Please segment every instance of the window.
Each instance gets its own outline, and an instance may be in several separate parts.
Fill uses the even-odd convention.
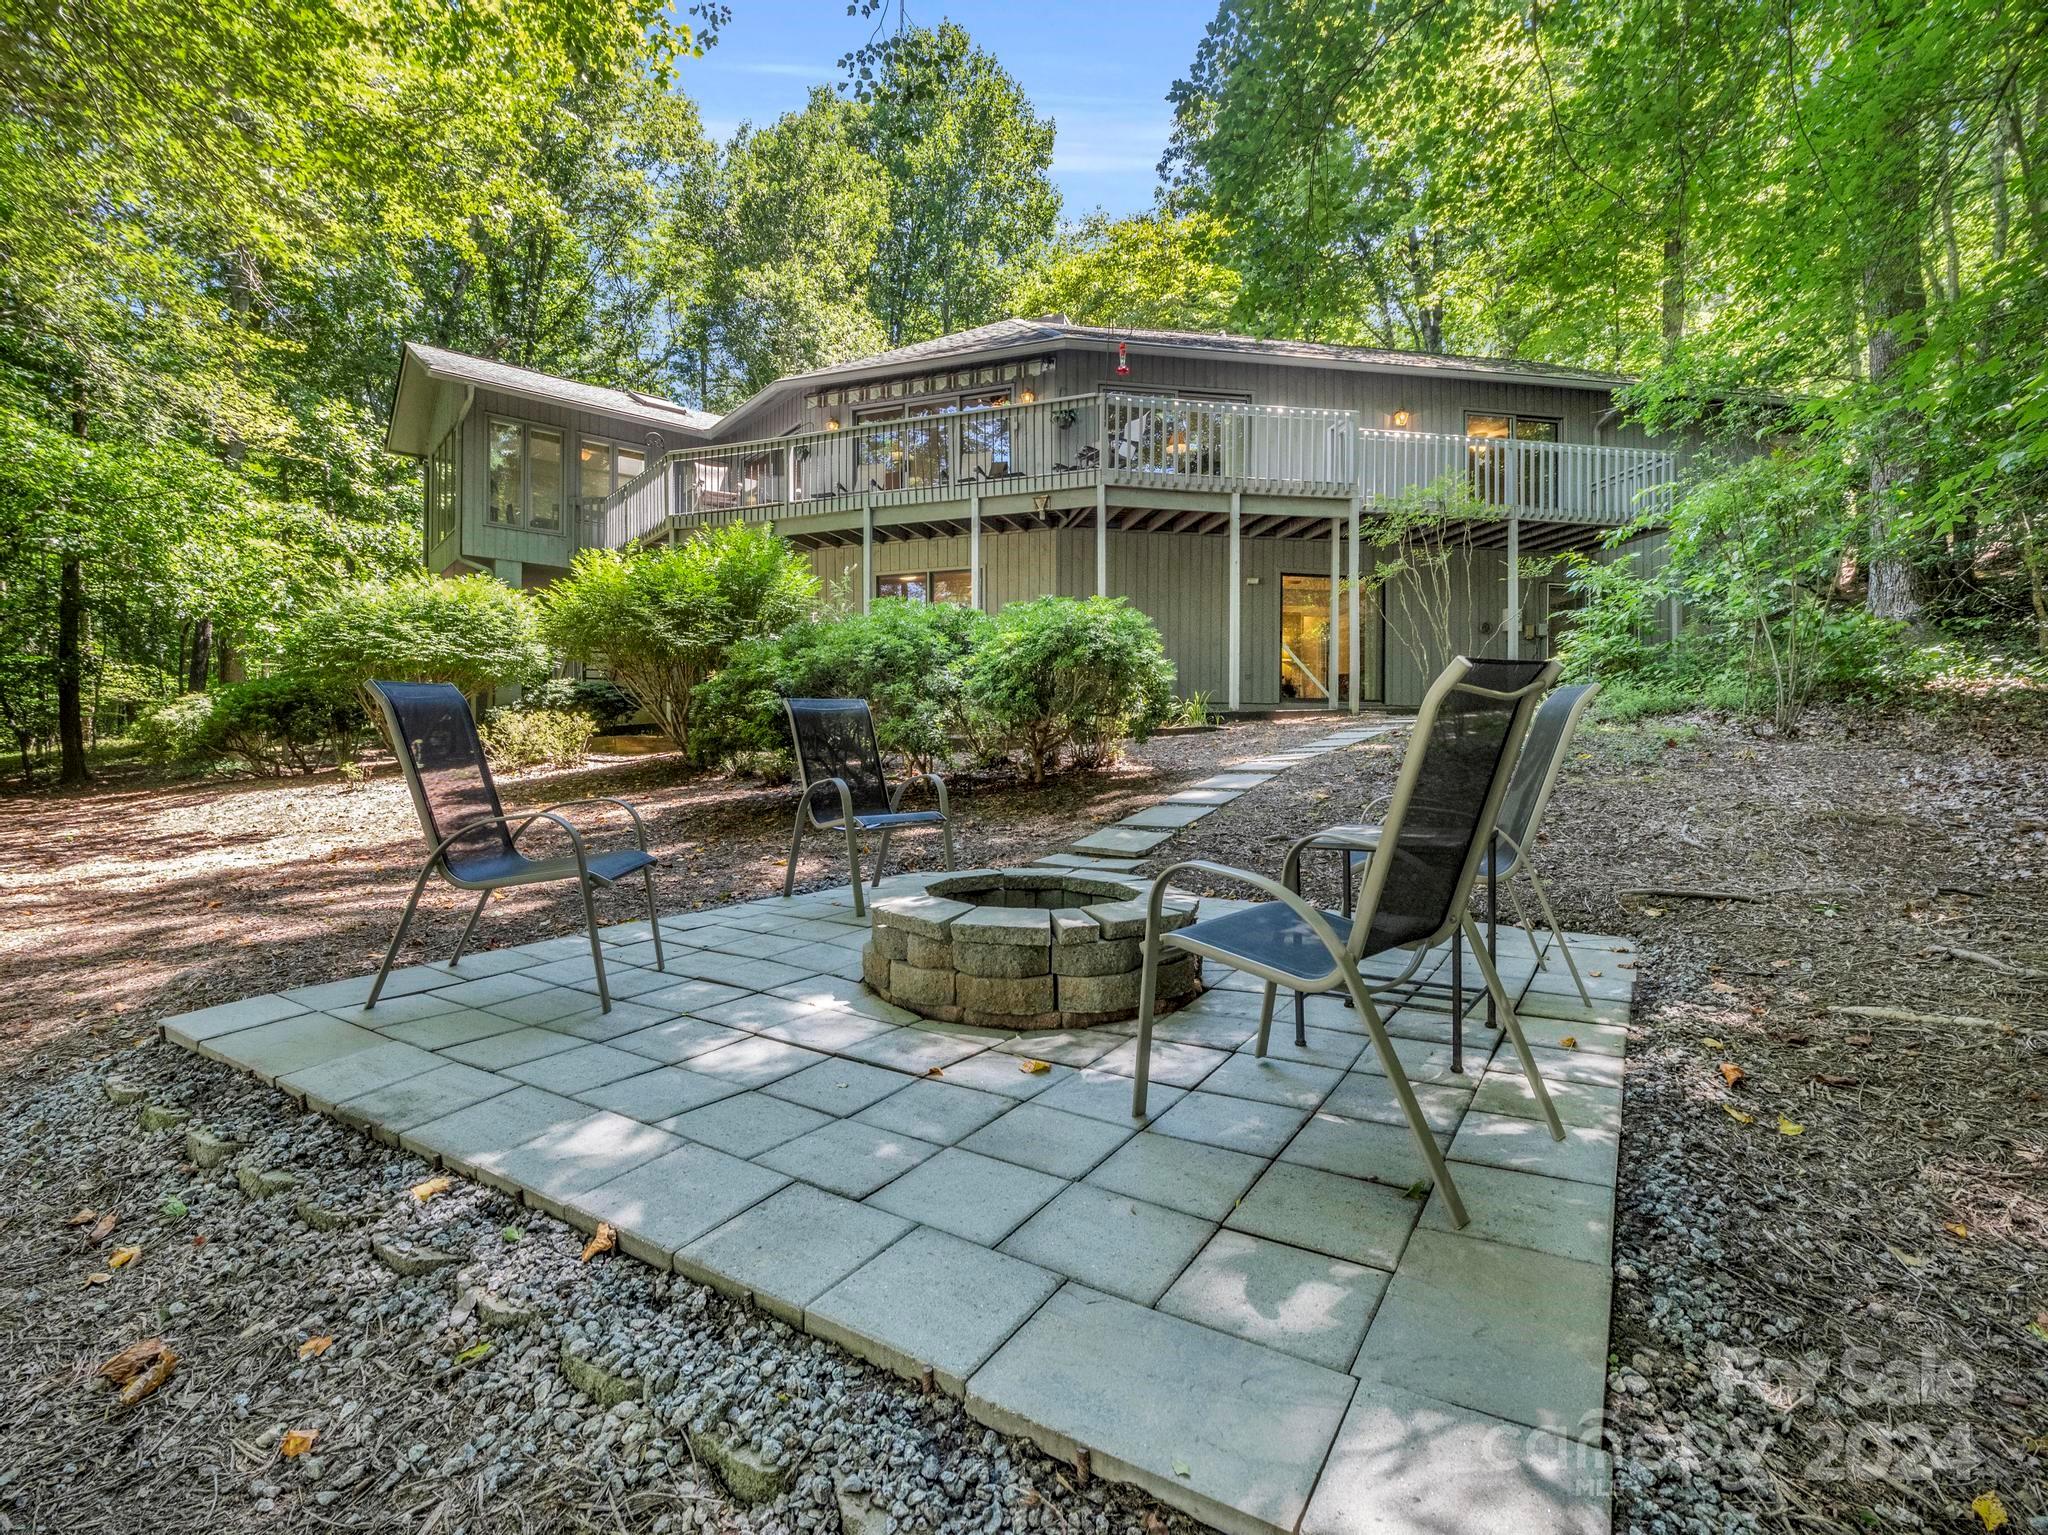
[[[1556,476],[1555,455],[1539,451],[1523,454],[1490,445],[1510,441],[1554,444],[1560,440],[1560,420],[1554,418],[1468,411],[1464,417],[1468,444],[1468,470],[1473,493],[1484,502],[1496,506],[1518,505],[1540,510],[1553,509],[1556,501]]]
[[[560,430],[493,418],[489,423],[487,518],[494,524],[513,526],[526,525],[540,531],[559,531],[564,483],[563,436]]]
[[[427,542],[430,551],[456,532],[458,508],[457,479],[459,428],[450,431],[435,450],[427,465],[426,488]]]
[[[608,444],[584,440],[579,446],[579,472],[578,499],[585,502],[601,501],[612,492],[613,452]]]
[[[973,606],[973,584],[971,571],[958,569],[877,576],[875,584],[875,597],[964,606]]]

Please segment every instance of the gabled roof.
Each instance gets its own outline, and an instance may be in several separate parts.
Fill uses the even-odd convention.
[[[1471,357],[1240,335],[1080,325],[1056,315],[1028,319],[1012,318],[777,380],[726,416],[727,424],[748,414],[760,403],[794,388],[814,388],[968,356],[1003,356],[1061,345],[1097,346],[1107,350],[1121,343],[1138,354],[1196,353],[1237,357],[1266,364],[1330,367],[1371,372],[1449,374],[1506,382],[1536,382],[1562,387],[1609,391],[1633,382],[1624,376],[1519,359]]]
[[[660,427],[706,434],[721,420],[719,416],[638,391],[582,383],[514,365],[409,341],[405,346],[387,434],[387,447],[393,451],[422,457],[434,447],[428,440],[432,420],[434,385],[443,384],[474,387]]]

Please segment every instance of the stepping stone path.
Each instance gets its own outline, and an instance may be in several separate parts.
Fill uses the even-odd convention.
[[[1237,797],[1270,781],[1274,776],[1342,749],[1405,728],[1397,723],[1346,729],[1279,754],[1236,765],[1158,803],[1132,813],[1079,839],[1071,847],[1071,856],[1044,858],[1038,862],[1071,864],[1076,854],[1088,859],[1140,859],[1170,840],[1175,832],[1195,824]]]
[[[316,1110],[587,1229],[612,1225],[622,1255],[721,1289],[918,1385],[959,1399],[968,1416],[1236,1535],[1367,1535],[1606,1530],[1608,1461],[1598,1444],[1604,1397],[1616,1150],[1634,954],[1627,940],[1569,934],[1594,997],[1585,1004],[1560,965],[1504,926],[1498,966],[1569,1133],[1550,1141],[1514,1055],[1475,1006],[1455,1026],[1441,990],[1386,1000],[1386,1028],[1470,1208],[1470,1225],[1453,1230],[1358,1017],[1331,996],[1306,999],[1307,1048],[1284,1020],[1263,1059],[1253,1049],[1261,987],[1253,976],[1205,964],[1206,992],[1159,1023],[1147,1120],[1129,1114],[1136,1047],[1130,1022],[1027,1032],[924,1020],[874,995],[860,981],[871,928],[844,887],[662,917],[669,964],[657,973],[643,922],[600,930],[616,1006],[600,1013],[581,935],[394,971],[386,1005],[364,1011],[368,977],[222,1004],[163,1024],[166,1039],[267,1081]],[[1150,892],[1133,861],[1275,775],[1398,727],[1360,725],[1217,775],[1039,861],[1040,870],[1103,871]],[[692,1449],[742,1502],[776,1498],[798,1470],[727,1422],[693,1432]],[[576,1387],[609,1404],[642,1400],[654,1384],[581,1341],[559,1363]],[[468,1255],[379,1237],[372,1254],[400,1275],[453,1277]],[[301,1220],[346,1223],[286,1172],[243,1161],[236,1174],[253,1198],[291,1191]],[[887,1489],[837,1488],[851,1535],[880,1535],[890,1524]],[[461,1303],[496,1330],[530,1322],[527,1311],[465,1288]],[[938,876],[899,875],[875,893],[918,910]],[[1463,1029],[1464,1068],[1450,1070],[1451,1028]],[[144,1113],[183,1125],[186,1110],[144,1104]],[[1415,976],[1440,976],[1448,955],[1429,955]],[[1204,897],[1204,916],[1242,904]]]

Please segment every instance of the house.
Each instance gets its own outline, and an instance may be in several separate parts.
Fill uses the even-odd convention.
[[[1606,553],[1602,535],[1665,503],[1691,444],[1653,441],[1615,407],[1621,377],[1550,365],[1233,336],[1091,327],[1054,317],[1011,319],[777,381],[722,418],[638,392],[591,386],[413,343],[405,348],[387,443],[426,462],[425,563],[436,571],[490,570],[515,586],[544,586],[582,546],[671,540],[735,521],[762,523],[808,552],[826,586],[861,607],[883,596],[999,607],[1042,594],[1125,596],[1157,622],[1183,691],[1225,708],[1411,706],[1448,654],[1540,655],[1555,647],[1571,602],[1552,556],[1568,549],[1655,564],[1660,534]],[[1381,547],[1387,501],[1423,488],[1451,489],[1471,512],[1438,558],[1400,565]]]

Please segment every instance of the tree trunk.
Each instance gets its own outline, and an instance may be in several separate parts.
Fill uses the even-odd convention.
[[[1686,295],[1686,239],[1682,212],[1666,230],[1663,249],[1660,291],[1660,328],[1664,352],[1668,358],[1685,336],[1687,310]]]
[[[1891,396],[1890,377],[1918,343],[1925,304],[1920,243],[1922,188],[1918,156],[1919,124],[1907,117],[1891,124],[1883,139],[1892,147],[1870,209],[1863,277],[1867,375],[1875,395],[1875,427],[1869,446],[1868,469],[1869,512],[1867,610],[1877,618],[1899,621],[1916,620],[1923,606],[1917,572],[1901,545],[1899,527],[1917,482],[1915,413]]]
[[[60,785],[77,786],[92,782],[86,752],[82,694],[85,602],[81,557],[73,550],[65,550],[61,556],[56,657],[56,681],[60,752]],[[72,430],[77,439],[87,436],[88,421],[83,380],[77,380],[73,387]]]
[[[186,690],[191,693],[204,692],[207,686],[213,645],[213,625],[210,619],[202,617],[195,622],[186,680]]]

